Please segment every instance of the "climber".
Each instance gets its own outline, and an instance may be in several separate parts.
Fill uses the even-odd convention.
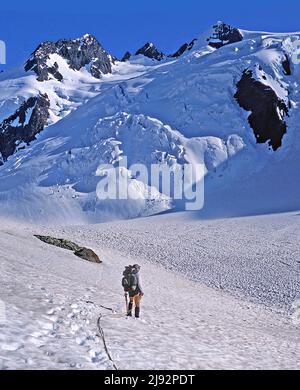
[[[132,317],[133,306],[135,306],[135,318],[140,318],[140,303],[142,298],[144,294],[141,284],[140,275],[140,271],[141,267],[137,264],[136,264],[132,266],[127,266],[123,274],[122,285],[124,289],[125,293],[127,312],[127,317]],[[127,305],[127,298],[129,294],[129,302]]]

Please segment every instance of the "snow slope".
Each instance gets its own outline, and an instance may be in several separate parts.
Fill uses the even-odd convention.
[[[202,215],[213,217],[222,217],[298,210],[300,206],[298,173],[300,140],[297,136],[297,124],[299,120],[299,68],[292,65],[292,75],[286,75],[282,63],[287,58],[292,56],[292,42],[299,38],[299,33],[282,34],[242,31],[243,41],[231,44],[216,50],[208,46],[204,38],[208,33],[200,36],[193,48],[177,59],[165,58],[160,62],[140,56],[134,56],[127,62],[115,62],[112,75],[104,75],[101,80],[94,79],[85,70],[77,71],[66,68],[64,81],[49,80],[39,84],[32,75],[11,80],[11,76],[1,81],[2,112],[7,113],[20,97],[36,93],[37,89],[51,96],[51,125],[39,135],[37,140],[10,158],[0,170],[0,212],[2,216],[10,216],[42,222],[61,222],[68,216],[69,223],[95,222],[144,216],[167,210],[172,206],[167,199],[158,195],[153,198],[145,196],[148,183],[137,183],[137,187],[141,187],[139,202],[109,202],[105,204],[97,199],[96,190],[99,179],[96,174],[99,163],[116,163],[125,156],[133,163],[145,162],[147,166],[157,162],[174,167],[189,162],[193,164],[203,162],[206,170],[206,202]],[[240,107],[234,97],[238,83],[245,69],[251,69],[254,79],[274,91],[276,97],[290,107],[289,117],[285,117],[288,133],[283,137],[282,146],[275,152],[265,144],[258,144],[247,120],[249,114]],[[59,69],[65,69],[62,62]]]
[[[299,231],[294,227],[299,216],[292,214],[219,221],[195,221],[185,214],[169,218],[161,216],[149,219],[111,224],[68,227],[46,227],[16,224],[5,220],[0,231],[1,254],[0,297],[6,304],[7,323],[0,324],[0,368],[8,369],[112,369],[113,367],[104,350],[102,341],[97,335],[97,319],[103,314],[101,323],[109,350],[117,369],[299,369],[299,327],[292,321],[288,311],[293,295],[299,287],[294,261],[284,259],[293,252],[295,262],[299,262],[299,253],[291,238],[299,239]],[[120,276],[125,265],[138,261],[141,265],[145,295],[143,302],[141,320],[127,319],[122,316],[125,305],[120,284]],[[92,264],[78,259],[70,252],[46,245],[33,237],[33,233],[46,233],[67,238],[95,249],[104,261],[102,265]],[[271,233],[272,239],[267,244],[274,247],[270,263],[262,259],[261,235]],[[186,237],[189,231],[193,245],[198,239],[198,249],[191,253]],[[249,235],[249,229],[252,233],[253,246],[244,246],[244,238]],[[178,251],[165,233],[167,221]],[[227,239],[232,246],[224,247],[226,232],[230,235]],[[225,250],[225,260],[221,264],[221,247]],[[115,310],[115,314],[105,309],[101,305]],[[198,281],[210,284],[215,288],[206,286]],[[239,290],[239,294],[232,295],[233,290]],[[256,286],[251,286],[256,275]],[[228,261],[231,254],[235,262]],[[215,233],[205,236],[205,232]],[[174,262],[168,265],[169,258]],[[194,261],[198,255],[198,264]],[[211,272],[215,268],[220,272]]]

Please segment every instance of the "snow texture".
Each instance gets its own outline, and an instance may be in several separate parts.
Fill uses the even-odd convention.
[[[161,216],[150,219],[99,225],[43,228],[31,225],[21,225],[6,221],[0,232],[1,255],[0,297],[7,307],[7,322],[1,325],[0,348],[0,368],[5,369],[114,369],[105,352],[102,341],[98,336],[97,321],[100,316],[108,348],[117,369],[299,369],[299,326],[293,322],[289,308],[294,294],[299,288],[299,271],[296,267],[300,257],[296,243],[299,238],[299,231],[296,227],[298,216],[293,214],[210,222],[191,220],[190,215],[183,214],[169,218]],[[120,281],[124,266],[137,261],[141,264],[145,296],[142,303],[142,318],[138,320],[124,318],[125,304]],[[38,231],[72,239],[80,244],[87,244],[99,253],[104,261],[101,265],[88,263],[77,258],[67,251],[44,244],[32,236]],[[253,244],[248,246],[250,231]],[[264,255],[266,250],[271,250],[269,256]],[[113,312],[102,307],[113,308]],[[271,236],[267,242],[265,235]],[[172,231],[172,238],[167,234]]]

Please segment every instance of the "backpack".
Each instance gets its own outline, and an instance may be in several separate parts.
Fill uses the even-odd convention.
[[[136,278],[136,277],[132,272],[134,268],[130,265],[125,267],[125,271],[123,272],[122,285],[124,289],[125,292],[134,291],[136,288],[137,283]]]

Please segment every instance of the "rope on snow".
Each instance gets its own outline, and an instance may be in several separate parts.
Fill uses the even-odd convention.
[[[99,336],[102,340],[105,352],[106,352],[108,358],[111,362],[115,370],[119,370],[118,369],[108,349],[105,337],[105,334],[103,329],[101,325],[101,321],[104,316],[101,313],[97,321],[97,325],[99,333],[98,338]],[[108,307],[102,306],[104,305],[99,305],[100,307],[113,313],[115,312],[114,309]],[[95,305],[94,302],[90,301],[86,301],[87,304],[91,304]]]
[[[103,317],[103,315],[101,314],[98,319],[97,324],[100,336],[103,342],[104,348],[108,358],[112,363],[114,369],[117,370],[119,370],[118,369],[112,358],[107,346],[105,336],[104,331],[101,325],[101,320]]]

